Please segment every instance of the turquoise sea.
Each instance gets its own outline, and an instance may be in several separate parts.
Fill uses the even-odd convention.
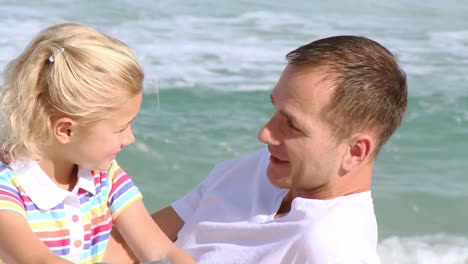
[[[262,146],[256,139],[257,132],[273,112],[268,95],[285,65],[284,55],[291,50],[318,38],[340,34],[362,35],[375,39],[396,53],[409,79],[410,107],[403,124],[380,154],[374,173],[373,193],[379,225],[379,254],[385,264],[460,264],[468,262],[468,5],[462,1],[411,0],[379,1],[366,0],[290,1],[255,0],[221,1],[209,0],[187,1],[176,0],[64,1],[53,0],[35,1],[0,1],[0,67],[20,53],[30,39],[41,29],[51,24],[66,21],[82,22],[123,40],[135,50],[146,71],[145,96],[141,112],[133,127],[138,141],[123,151],[117,159],[144,193],[146,206],[152,211],[162,208],[188,191],[203,179],[216,162],[248,153]]]

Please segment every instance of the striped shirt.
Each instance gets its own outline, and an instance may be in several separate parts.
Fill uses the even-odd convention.
[[[56,254],[75,263],[92,263],[102,261],[109,239],[113,221],[118,217],[121,212],[135,201],[142,198],[141,194],[129,177],[118,165],[114,160],[107,172],[92,171],[84,168],[79,168],[77,184],[71,192],[58,187],[42,169],[35,163],[30,163],[21,167],[14,164],[10,167],[0,162],[0,210],[8,210],[16,212],[25,217],[34,233]]]

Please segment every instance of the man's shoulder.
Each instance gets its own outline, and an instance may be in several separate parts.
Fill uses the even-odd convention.
[[[236,173],[241,173],[245,171],[250,173],[250,174],[258,170],[265,169],[268,162],[268,151],[266,148],[262,148],[254,152],[243,156],[242,156],[226,160],[217,164],[212,171],[211,174],[227,173],[235,171]]]
[[[337,259],[334,257],[373,259],[378,259],[376,250],[377,242],[377,227],[370,194],[361,194],[360,197],[343,197],[315,203],[303,198],[303,203],[307,205],[302,208],[308,214],[310,219],[307,225],[305,225],[298,240],[298,244],[303,245],[307,245],[308,249],[319,262],[326,260]],[[369,263],[379,263],[377,260]]]
[[[375,232],[360,228],[354,228],[344,220],[340,223],[336,222],[332,224],[318,225],[312,228],[305,228],[302,233],[295,246],[296,249],[302,247],[305,252],[310,252],[310,257],[314,259],[318,263],[366,263],[373,264],[380,263],[377,251],[377,238],[372,234]],[[361,262],[347,262],[344,260],[351,261],[363,261]]]
[[[244,186],[245,188],[246,181],[252,183],[256,181],[263,181],[267,178],[264,177],[269,160],[268,150],[265,147],[252,153],[242,156],[224,161],[218,164],[212,169],[207,178],[203,181],[206,188],[210,189],[222,187],[223,188],[227,188],[231,190],[236,186]]]
[[[348,234],[362,233],[368,230],[373,231],[376,227],[376,221],[373,207],[373,203],[370,192],[364,192],[362,193],[354,194],[321,201],[319,200],[314,200],[302,199],[301,201],[304,205],[298,206],[299,210],[302,210],[312,218],[314,225],[310,225],[311,229],[311,232],[326,232],[333,236],[334,232],[338,237],[342,237],[343,233]],[[333,233],[329,231],[333,229]]]

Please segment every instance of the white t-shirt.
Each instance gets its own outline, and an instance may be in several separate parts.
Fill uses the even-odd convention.
[[[370,192],[366,192],[324,200],[297,198],[293,200],[290,212],[285,216],[273,219],[287,190],[275,188],[269,181],[266,175],[266,169],[269,162],[269,153],[265,148],[245,157],[224,162],[214,168],[210,175],[191,192],[171,205],[185,223],[178,235],[177,244],[195,258],[198,263],[250,264],[269,263],[311,263],[315,264],[350,263],[380,264],[376,249],[377,243],[377,226]]]

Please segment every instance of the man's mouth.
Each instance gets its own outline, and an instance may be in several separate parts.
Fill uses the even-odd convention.
[[[275,164],[284,164],[289,162],[287,160],[283,160],[278,158],[272,154],[271,154],[270,158],[270,162],[274,163]]]

